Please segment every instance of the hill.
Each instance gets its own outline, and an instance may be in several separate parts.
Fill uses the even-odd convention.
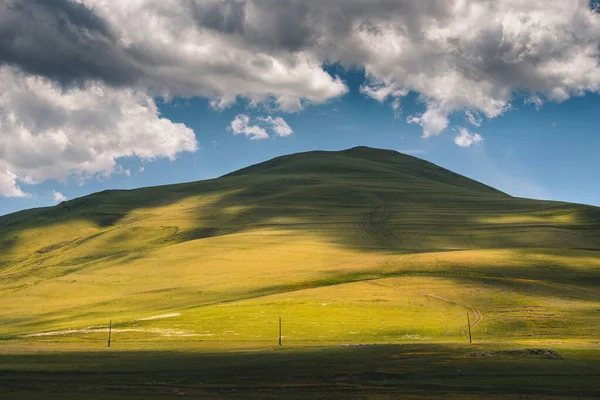
[[[151,339],[164,341],[193,340],[216,343],[275,341],[277,317],[285,318],[287,342],[308,343],[406,341],[462,341],[465,337],[465,310],[471,314],[474,334],[485,340],[598,340],[597,311],[600,306],[600,208],[583,205],[516,198],[425,161],[392,151],[360,147],[338,152],[311,152],[279,157],[212,180],[126,191],[104,191],[47,208],[24,211],[0,217],[0,334],[5,340],[26,341],[53,340],[65,341],[104,340],[107,321],[113,320],[116,340],[135,342]]]

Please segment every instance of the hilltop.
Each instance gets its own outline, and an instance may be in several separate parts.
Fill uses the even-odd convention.
[[[420,159],[393,151],[360,147],[338,152],[318,151],[279,157],[212,180],[124,191],[107,191],[64,202],[56,206],[24,211],[0,217],[0,293],[1,337],[12,340],[95,340],[103,335],[97,327],[112,318],[121,341],[145,340],[272,341],[272,321],[283,314],[294,326],[286,338],[291,342],[387,341],[426,340],[445,341],[464,340],[464,310],[473,314],[476,333],[496,341],[511,338],[559,338],[568,331],[561,323],[568,314],[572,320],[570,335],[585,339],[600,337],[600,327],[593,323],[600,300],[600,208],[584,205],[517,198]]]

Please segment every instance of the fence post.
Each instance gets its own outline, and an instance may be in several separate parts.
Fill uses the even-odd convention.
[[[110,347],[111,343],[111,338],[112,324],[112,320],[110,320],[109,324],[109,328],[108,343],[108,347]]]
[[[469,338],[469,342],[472,343],[471,328],[470,322],[469,311],[467,311],[468,327]]]
[[[282,320],[280,316],[279,319],[279,337],[278,342],[279,346],[282,346]]]

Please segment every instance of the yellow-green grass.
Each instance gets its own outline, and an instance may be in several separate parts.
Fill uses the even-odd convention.
[[[277,317],[285,320],[287,341],[350,342],[428,340],[432,341],[465,340],[466,312],[481,312],[484,319],[472,330],[479,340],[570,338],[593,340],[600,336],[596,320],[600,299],[595,279],[600,263],[594,252],[585,250],[521,249],[470,250],[405,254],[382,254],[350,249],[291,231],[272,230],[250,232],[197,240],[159,248],[136,258],[102,259],[79,266],[61,265],[59,255],[56,266],[38,269],[17,281],[23,286],[12,286],[5,280],[0,312],[5,322],[0,328],[0,335],[9,338],[44,332],[81,329],[105,324],[112,319],[115,324],[115,340],[274,341],[277,336]],[[75,332],[67,335],[33,336],[26,340],[102,340],[107,334]],[[134,320],[180,312],[178,317],[140,321]]]
[[[476,322],[473,333],[481,340],[560,339],[598,340],[599,327],[595,320],[600,304],[600,209],[582,205],[515,198],[416,158],[380,150],[361,148],[340,152],[314,152],[279,158],[215,180],[130,191],[108,191],[53,206],[0,217],[0,317],[0,336],[8,340],[88,340],[105,335],[99,332],[41,336],[27,335],[102,326],[113,319],[118,340],[270,341],[277,337],[276,320],[284,317],[287,342],[452,341],[465,340],[466,310]],[[137,321],[142,318],[180,312],[178,317]]]

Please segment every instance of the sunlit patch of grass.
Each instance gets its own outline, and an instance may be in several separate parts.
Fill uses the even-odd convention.
[[[9,296],[17,302],[0,304],[0,309],[12,323],[3,326],[2,335],[18,335],[59,330],[79,329],[106,324],[110,318],[118,329],[142,329],[118,333],[123,341],[156,340],[247,341],[268,342],[276,339],[278,317],[284,318],[287,340],[295,342],[334,342],[465,341],[466,311],[475,319],[475,310],[484,316],[472,330],[478,340],[525,340],[532,337],[543,339],[576,336],[581,339],[600,336],[594,312],[600,304],[597,289],[585,282],[585,276],[598,268],[599,260],[584,251],[575,252],[571,258],[537,250],[490,250],[413,254],[401,256],[373,256],[360,251],[352,251],[308,237],[288,236],[276,230],[205,239],[207,247],[200,247],[188,242],[149,253],[146,257],[127,261],[105,261],[66,276],[39,283],[25,291],[16,291]],[[556,268],[539,280],[539,267],[546,257]],[[162,320],[138,321],[146,316],[175,313],[182,315]],[[88,340],[90,335],[82,333],[56,338],[60,340]],[[189,336],[163,335],[155,329],[184,331]],[[74,288],[80,290],[79,297],[70,296]],[[302,251],[307,245],[313,250],[309,254]]]
[[[562,224],[569,224],[577,222],[577,215],[574,213],[563,213],[559,214],[547,213],[542,213],[527,215],[503,215],[487,217],[478,217],[476,221],[486,224],[526,224],[537,223],[541,224],[545,223]]]

